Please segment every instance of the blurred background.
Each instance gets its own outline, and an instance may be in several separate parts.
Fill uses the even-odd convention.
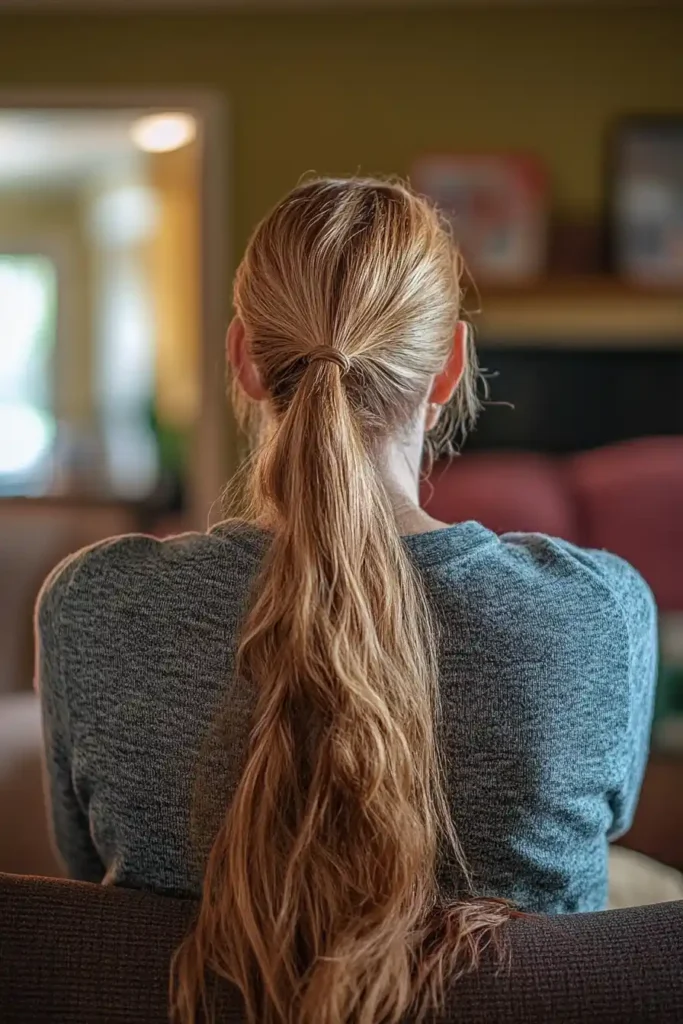
[[[662,666],[652,755],[638,816],[626,843],[667,863],[683,867],[683,9],[679,3],[562,2],[316,2],[201,0],[1,0],[0,16],[0,870],[56,872],[40,815],[39,721],[32,694],[32,605],[43,577],[65,554],[105,536],[137,529],[162,535],[204,525],[220,514],[218,496],[238,464],[241,446],[225,400],[223,337],[230,313],[230,279],[254,223],[304,174],[399,174],[436,200],[452,220],[470,269],[463,304],[476,329],[488,400],[479,427],[454,463],[437,467],[423,494],[431,514],[449,521],[475,517],[496,530],[539,530],[630,558],[651,583],[662,612]]]
[[[58,496],[155,503],[169,509],[184,508],[184,482],[178,477],[183,445],[198,412],[199,185],[195,119],[190,113],[145,114],[132,110],[0,109],[0,496]]]

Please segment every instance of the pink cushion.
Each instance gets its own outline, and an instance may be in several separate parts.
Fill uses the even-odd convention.
[[[567,482],[575,497],[581,541],[585,546],[608,549],[630,561],[649,582],[662,610],[683,610],[683,437],[645,438],[577,455],[567,461]]]
[[[422,487],[422,505],[433,518],[449,523],[475,519],[497,533],[514,532],[541,532],[575,541],[579,538],[570,496],[566,491],[561,464],[549,457],[530,453],[512,452],[469,454],[436,465],[429,481]]]

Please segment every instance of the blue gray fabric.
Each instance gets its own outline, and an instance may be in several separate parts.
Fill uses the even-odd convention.
[[[600,910],[606,904],[608,841],[629,828],[647,756],[656,669],[656,611],[650,590],[630,565],[604,552],[589,552],[541,535],[496,536],[477,523],[466,523],[404,539],[421,574],[440,625],[441,734],[452,814],[479,892],[511,899],[526,911],[563,912]],[[42,701],[51,808],[57,845],[73,877],[177,894],[198,895],[208,844],[236,788],[246,753],[255,694],[233,677],[238,632],[268,536],[238,523],[225,523],[206,534],[189,534],[164,541],[137,535],[111,540],[69,558],[46,580],[37,611],[39,685]],[[440,870],[444,892],[457,891],[463,883],[445,861]]]

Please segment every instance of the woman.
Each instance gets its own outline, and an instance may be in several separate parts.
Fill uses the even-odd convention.
[[[256,417],[260,443],[247,471],[248,511],[204,535],[186,535],[162,543],[142,535],[116,539],[75,556],[48,579],[39,603],[40,673],[54,826],[61,853],[75,877],[203,896],[197,927],[176,956],[175,1006],[180,1020],[192,1021],[207,967],[240,985],[251,1022],[397,1022],[408,1007],[439,999],[446,971],[469,965],[508,913],[499,896],[528,911],[597,910],[605,905],[608,839],[629,827],[646,756],[655,669],[655,612],[650,592],[636,573],[619,559],[535,534],[499,538],[474,522],[445,527],[419,509],[418,480],[426,431],[453,437],[447,406],[464,429],[476,409],[476,362],[459,315],[458,255],[448,232],[429,206],[400,185],[363,180],[320,180],[295,188],[257,228],[237,275],[228,349],[240,398]]]

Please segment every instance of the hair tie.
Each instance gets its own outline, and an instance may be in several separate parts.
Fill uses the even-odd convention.
[[[351,359],[343,352],[330,346],[323,345],[312,349],[306,356],[309,364],[318,361],[325,361],[334,363],[339,366],[342,372],[342,376],[349,372],[351,365]]]

